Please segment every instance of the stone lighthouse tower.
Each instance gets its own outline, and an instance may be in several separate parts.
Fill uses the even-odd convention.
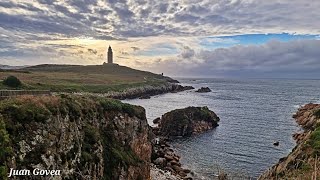
[[[108,64],[113,64],[113,54],[111,46],[109,46],[108,51],[107,55],[108,53]]]

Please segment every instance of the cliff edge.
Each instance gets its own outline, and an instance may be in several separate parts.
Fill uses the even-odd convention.
[[[104,179],[108,180],[119,179],[130,179],[139,180],[150,179],[151,137],[150,130],[145,115],[145,111],[142,107],[125,104],[115,100],[105,98],[61,95],[62,96],[50,96],[36,97],[26,96],[0,101],[0,179],[6,179],[11,168],[32,170],[36,169],[61,170],[61,176],[54,176],[55,179]],[[52,178],[53,176],[24,176],[23,179],[45,179]],[[20,179],[20,176],[14,176],[14,179]]]
[[[292,151],[288,156],[280,159],[278,163],[262,174],[259,178],[261,180],[269,180],[292,179],[307,180],[314,179],[312,180],[320,179],[320,104],[307,104],[299,109],[295,115],[293,116],[298,124],[303,128],[303,132],[294,134],[293,136],[297,143],[297,144]]]

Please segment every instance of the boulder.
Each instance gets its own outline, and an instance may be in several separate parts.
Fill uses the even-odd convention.
[[[188,169],[183,169],[184,172],[188,174],[188,173],[192,172]]]
[[[167,137],[185,137],[201,133],[218,126],[219,117],[212,111],[205,107],[186,107],[188,108],[174,110],[163,115],[158,125],[159,129],[159,135]]]
[[[171,161],[175,159],[171,156],[167,154],[165,154],[164,157],[167,161]]]
[[[156,159],[156,161],[155,159],[153,163],[156,165],[158,165],[162,167],[164,167],[165,166],[167,162],[165,158],[162,158],[160,157]]]
[[[196,92],[203,93],[207,92],[211,92],[211,89],[208,87],[201,87],[201,88],[196,91]]]
[[[161,119],[159,117],[153,120],[154,125],[155,124],[158,124],[159,123]]]

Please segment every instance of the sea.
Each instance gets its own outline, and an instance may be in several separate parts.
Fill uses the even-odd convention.
[[[192,170],[196,179],[214,179],[218,173],[225,172],[229,174],[232,179],[257,179],[260,174],[279,161],[279,159],[289,154],[295,145],[292,135],[301,130],[292,117],[299,107],[307,103],[320,103],[320,80],[265,79],[211,79],[185,78],[183,79],[178,79],[182,85],[189,85],[197,88],[204,87],[208,87],[213,91],[208,93],[198,93],[192,90],[176,93],[170,93],[154,96],[149,99],[140,99],[126,100],[123,102],[143,106],[146,110],[147,117],[149,125],[154,126],[152,122],[155,118],[160,117],[165,113],[175,109],[191,106],[206,106],[220,117],[220,121],[218,127],[205,133],[187,138],[176,139],[170,143],[177,153],[182,157],[181,162],[185,168]],[[279,141],[279,146],[272,145],[275,141]]]

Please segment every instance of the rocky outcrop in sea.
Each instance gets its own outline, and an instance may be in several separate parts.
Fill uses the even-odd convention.
[[[211,89],[208,87],[201,87],[200,89],[196,90],[196,92],[201,93],[211,92]]]
[[[201,133],[211,129],[217,126],[220,119],[214,112],[210,110],[206,107],[189,107],[182,109],[177,109],[164,114],[161,118],[154,121],[158,123],[158,127],[154,128],[154,133],[161,136],[168,137],[184,137],[193,135]]]
[[[165,114],[160,118],[156,118],[153,122],[159,126],[157,127],[153,127],[153,131],[156,136],[152,142],[152,153],[151,160],[153,164],[157,167],[171,174],[176,175],[184,179],[192,179],[192,172],[188,169],[183,168],[180,162],[180,156],[176,153],[174,151],[169,144],[169,140],[174,140],[175,137],[185,137],[201,133],[218,126],[219,117],[212,111],[205,107],[189,107],[182,109],[177,109],[169,112]]]

